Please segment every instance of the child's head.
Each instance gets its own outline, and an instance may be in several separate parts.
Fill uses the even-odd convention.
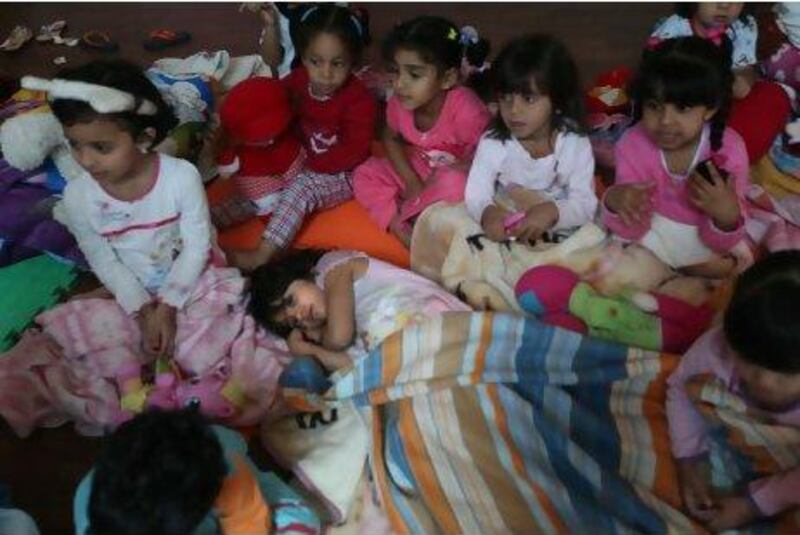
[[[717,47],[709,41],[698,37],[685,37],[663,41],[654,50],[645,52],[642,63],[631,87],[631,91],[636,107],[635,114],[654,143],[664,150],[675,151],[697,142],[706,123],[710,123],[710,140],[713,151],[720,149],[731,100],[732,75],[730,68],[730,59]]]
[[[313,94],[322,97],[328,97],[345,84],[354,66],[360,62],[364,46],[369,43],[369,33],[367,20],[348,9],[334,4],[323,4],[310,7],[300,16],[297,32],[297,48],[303,64],[308,71]]]
[[[62,71],[54,81],[50,96],[52,111],[62,125],[76,160],[98,181],[116,181],[127,178],[141,156],[164,139],[178,121],[156,88],[136,65],[120,60],[98,60],[79,67]]]
[[[576,66],[568,51],[559,41],[548,35],[533,35],[515,39],[504,48],[493,63],[492,68],[493,89],[499,103],[500,113],[492,125],[491,132],[494,137],[505,140],[512,136],[521,140],[533,139],[542,136],[549,136],[553,130],[563,130],[577,132],[583,132],[583,98]]]
[[[724,317],[724,333],[730,346],[736,354],[735,367],[745,393],[751,400],[767,409],[781,409],[800,401],[800,305],[800,250],[788,250],[771,254],[748,269],[737,280],[732,298]]]
[[[105,447],[95,466],[89,504],[90,534],[95,535],[184,535],[193,531],[211,509],[220,491],[227,469],[222,449],[213,431],[201,414],[191,408],[179,411],[148,411],[123,424],[108,437]]]
[[[317,329],[323,325],[326,319],[326,303],[323,290],[314,283],[316,265],[324,251],[309,249],[291,251],[269,263],[259,267],[252,275],[249,309],[256,322],[274,334],[286,338],[294,327],[304,331]]]
[[[676,4],[676,13],[682,17],[695,20],[707,28],[711,28],[730,25],[737,19],[747,15],[747,11],[743,2],[700,2],[696,3],[680,2]]]
[[[409,110],[415,110],[424,106],[458,83],[464,50],[459,29],[451,22],[441,17],[429,16],[420,16],[396,26],[384,42],[382,52],[384,59],[389,65],[394,92],[403,106]]]

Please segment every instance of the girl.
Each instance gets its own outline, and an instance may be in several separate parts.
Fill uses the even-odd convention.
[[[187,402],[200,403],[202,411],[230,421],[257,421],[271,408],[281,366],[264,348],[268,345],[245,312],[241,297],[246,283],[237,270],[224,267],[224,257],[214,245],[205,193],[198,171],[190,163],[151,151],[176,121],[157,90],[136,66],[122,61],[98,61],[65,72],[54,81],[24,78],[26,87],[49,91],[52,110],[61,123],[75,158],[86,171],[84,175],[69,182],[64,193],[65,218],[91,268],[117,302],[104,298],[73,299],[37,317],[44,331],[19,343],[16,349],[21,355],[28,346],[27,359],[2,359],[0,377],[17,377],[15,398],[0,405],[2,414],[14,414],[20,430],[74,419],[79,432],[99,435],[153,404],[173,406]],[[154,389],[143,386],[143,367],[155,368],[168,363],[167,382]],[[56,349],[37,346],[35,337],[58,342]]]
[[[498,96],[500,112],[489,131],[481,140],[467,181],[465,201],[468,212],[482,226],[489,239],[501,241],[512,235],[528,242],[537,240],[545,231],[568,229],[580,226],[592,219],[597,207],[593,176],[594,162],[590,141],[583,134],[582,94],[575,64],[563,45],[551,37],[541,35],[520,38],[512,42],[500,53],[493,66],[494,89]],[[495,202],[494,195],[498,189],[507,191],[510,197],[520,197],[514,189],[527,190],[538,194],[540,202],[522,207],[524,216],[514,226],[504,225],[513,212]]]
[[[666,406],[673,452],[677,460],[682,499],[691,516],[704,523],[714,532],[743,526],[763,516],[772,516],[784,510],[800,505],[800,468],[750,482],[745,493],[739,496],[715,497],[712,492],[711,483],[706,477],[709,445],[709,432],[702,417],[689,398],[685,385],[690,378],[702,374],[713,374],[732,392],[742,397],[755,408],[767,413],[775,423],[800,427],[800,361],[797,357],[797,348],[800,343],[800,315],[797,303],[800,298],[800,251],[788,250],[773,254],[752,266],[738,279],[722,325],[711,330],[698,340],[682,359],[680,365],[669,379]]]
[[[730,99],[731,75],[725,59],[713,44],[696,36],[666,41],[646,56],[632,88],[637,105],[636,114],[640,120],[619,141],[616,148],[616,184],[608,189],[603,199],[603,220],[611,232],[624,239],[639,242],[669,267],[682,269],[689,274],[717,277],[727,276],[737,264],[729,254],[744,236],[743,196],[748,182],[748,161],[743,143],[739,135],[725,126]]]
[[[283,191],[258,248],[252,251],[235,251],[229,255],[232,263],[245,270],[252,270],[270,260],[276,252],[288,246],[303,223],[305,216],[319,209],[332,207],[351,198],[353,194],[350,178],[352,169],[367,158],[374,131],[376,104],[370,92],[351,72],[359,62],[368,35],[366,27],[358,17],[347,9],[333,4],[309,7],[300,18],[296,46],[302,60],[302,66],[292,72],[284,81],[294,105],[298,130],[307,151],[306,169]]]
[[[730,58],[734,75],[732,85],[734,99],[728,125],[742,136],[748,151],[749,160],[755,163],[766,153],[774,139],[783,129],[790,110],[790,101],[785,92],[776,84],[758,80],[756,49],[758,31],[757,22],[743,2],[700,2],[696,3],[677,3],[675,14],[658,22],[648,42],[650,48],[667,39],[694,35],[708,40],[721,48]],[[769,114],[762,113],[764,109],[771,109]]]
[[[48,85],[53,113],[61,123],[73,155],[86,172],[83,176],[68,183],[64,193],[64,205],[70,228],[94,273],[127,313],[136,315],[141,328],[144,350],[158,356],[171,356],[174,349],[177,311],[184,306],[209,261],[212,243],[208,209],[201,179],[193,164],[151,151],[177,122],[157,90],[136,66],[122,61],[97,61],[64,73]]]
[[[411,227],[409,222],[431,204],[441,200],[459,202],[463,199],[466,176],[476,145],[490,119],[489,110],[472,91],[458,84],[464,49],[457,26],[442,18],[422,16],[397,26],[384,43],[383,56],[390,64],[394,94],[387,104],[387,124],[383,137],[387,158],[372,158],[354,172],[354,195],[382,229],[387,228],[406,244],[410,244]]]
[[[368,351],[390,334],[408,324],[445,311],[469,311],[469,307],[431,281],[411,272],[356,252],[340,251],[325,253],[312,250],[300,250],[257,270],[252,277],[250,310],[257,321],[274,333],[287,339],[291,352],[297,355],[312,355],[328,372],[350,365],[351,357],[344,352],[356,342]]]

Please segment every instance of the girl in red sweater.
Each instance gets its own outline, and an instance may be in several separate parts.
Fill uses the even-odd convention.
[[[295,42],[302,64],[283,80],[289,91],[296,118],[296,127],[307,151],[306,168],[282,194],[258,248],[252,251],[235,251],[229,257],[233,264],[248,271],[268,262],[279,251],[289,246],[307,215],[317,210],[332,207],[352,198],[351,170],[368,157],[376,118],[376,104],[371,93],[353,74],[353,67],[359,63],[363,49],[368,40],[367,23],[348,9],[332,4],[309,7],[300,17]]]

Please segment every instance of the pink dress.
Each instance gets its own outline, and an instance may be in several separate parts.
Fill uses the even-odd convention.
[[[406,185],[388,159],[373,157],[355,169],[353,180],[354,195],[381,228],[386,229],[393,217],[399,213],[402,221],[406,221],[418,215],[429,205],[441,200],[459,202],[463,200],[468,170],[478,142],[491,118],[491,114],[481,100],[469,88],[457,87],[448,92],[440,114],[432,128],[424,132],[418,130],[415,124],[413,111],[406,110],[394,96],[390,99],[387,106],[387,122],[390,128],[400,133],[408,145],[407,152],[410,164],[423,181],[436,180],[418,198],[404,201],[400,198]]]

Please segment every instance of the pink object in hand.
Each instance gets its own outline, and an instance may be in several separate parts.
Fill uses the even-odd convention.
[[[521,212],[516,212],[505,217],[503,221],[504,228],[506,232],[510,231],[512,229],[523,221],[525,217],[525,212],[519,211]]]

